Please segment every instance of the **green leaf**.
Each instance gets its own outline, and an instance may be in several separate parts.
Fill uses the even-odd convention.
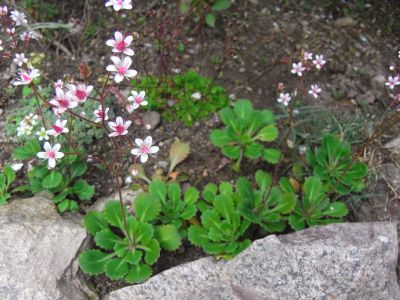
[[[122,217],[122,213],[121,206],[119,201],[111,201],[105,204],[104,215],[107,220],[110,224],[119,228],[124,231],[125,230]],[[126,209],[124,207],[124,209],[126,213]]]
[[[225,195],[217,195],[214,201],[214,206],[217,212],[230,223],[232,223],[232,217],[235,207],[234,209],[234,204],[231,197],[229,197]]]
[[[58,203],[57,206],[58,210],[61,214],[67,211],[75,212],[79,210],[79,207],[76,201],[65,199]]]
[[[129,270],[129,266],[127,262],[122,259],[118,258],[113,258],[115,259],[111,259],[106,263],[105,268],[105,272],[110,279],[115,280],[124,278],[126,274],[127,274]]]
[[[181,188],[180,188],[179,184],[175,183],[169,183],[167,187],[167,192],[169,200],[176,205],[177,203],[180,199],[181,192]]]
[[[104,272],[105,266],[106,264],[109,260],[114,254],[110,254],[104,253],[99,250],[89,250],[82,252],[79,256],[79,260],[80,266],[84,273],[86,273],[92,275],[96,275]]]
[[[143,193],[138,195],[135,201],[135,210],[137,218],[142,222],[150,221],[156,218],[160,212],[161,210],[161,205],[159,200],[152,194],[147,193]]]
[[[96,233],[100,231],[108,228],[107,220],[106,219],[102,213],[95,211],[89,211],[83,218],[84,225],[86,229],[90,234],[94,236]]]
[[[169,251],[174,251],[178,249],[181,245],[182,243],[181,237],[176,227],[172,225],[168,224],[170,225],[164,225],[157,227],[155,233],[157,240],[158,240],[161,247]]]
[[[157,240],[156,239],[152,239],[149,243],[143,246],[142,247],[143,250],[145,250],[145,262],[150,265],[154,264],[158,259],[160,255],[160,246]]]
[[[293,193],[287,193],[283,195],[282,200],[270,211],[273,212],[277,212],[283,214],[287,214],[291,212],[295,207],[296,205],[296,201],[295,194]]]
[[[215,27],[216,18],[214,14],[212,13],[207,13],[205,17],[205,21],[208,26],[213,28],[214,27]]]
[[[191,0],[180,0],[179,3],[179,10],[181,14],[184,14],[188,12],[190,7]]]
[[[11,185],[14,181],[16,177],[16,173],[15,172],[11,167],[7,166],[5,166],[3,171],[7,184],[7,186]]]
[[[15,148],[15,149],[13,153],[13,158],[16,160],[24,160],[36,157],[37,153],[40,152],[41,149],[39,141],[35,139],[28,141],[25,145]]]
[[[199,196],[199,192],[196,188],[192,187],[189,187],[186,191],[184,195],[184,202],[187,204],[193,204],[197,202]]]
[[[160,180],[155,180],[151,182],[149,186],[149,192],[156,197],[163,203],[165,203],[166,196],[167,192],[167,188],[165,183]]]
[[[343,202],[332,202],[334,203],[330,203],[326,209],[323,212],[324,215],[332,217],[343,217],[347,215],[348,214],[348,210],[346,206]]]
[[[238,118],[250,121],[253,113],[253,108],[251,102],[248,100],[240,100],[235,103],[234,110]],[[230,3],[230,1],[228,0],[227,1]]]
[[[114,248],[115,244],[121,241],[121,238],[119,237],[115,234],[109,229],[105,229],[101,231],[100,231],[95,234],[95,239],[94,237],[97,246],[101,247],[108,250],[112,250]]]
[[[72,188],[72,190],[79,198],[81,200],[86,201],[84,200],[89,200],[93,197],[94,193],[94,186],[90,185],[84,180],[80,179],[81,180],[76,181]]]
[[[56,171],[51,171],[50,174],[45,177],[42,182],[43,187],[47,189],[55,188],[59,186],[61,184],[62,180],[62,174]]]
[[[222,121],[225,125],[234,129],[235,127],[236,129],[236,122],[237,118],[236,118],[235,114],[231,108],[226,107],[220,111],[219,115]]]
[[[258,139],[262,141],[269,142],[276,140],[276,139],[278,136],[278,131],[277,127],[273,124],[271,124],[261,129],[256,136],[255,139]]]
[[[77,161],[73,163],[72,163],[70,167],[71,169],[71,178],[73,178],[81,176],[86,173],[87,167],[87,163],[83,161]]]
[[[225,130],[213,130],[211,133],[210,138],[211,142],[214,146],[218,146],[221,147],[228,144],[231,140],[228,136]]]
[[[149,278],[150,278],[152,274],[152,270],[148,265],[144,264],[138,264],[132,266],[128,274],[126,275],[125,280],[129,283],[140,283],[145,281]]]
[[[279,150],[271,148],[265,148],[262,155],[265,160],[269,162],[274,164],[279,162],[279,161],[281,157],[281,153]]]
[[[316,204],[321,198],[324,194],[323,189],[323,185],[321,181],[318,177],[308,177],[305,182],[304,185],[304,192],[310,202]]]
[[[175,141],[173,145],[171,146],[169,154],[170,164],[169,173],[170,173],[174,170],[176,166],[187,158],[190,152],[190,144],[179,141]]]
[[[255,159],[261,156],[262,155],[262,151],[264,148],[265,147],[261,144],[257,143],[252,143],[248,145],[247,145],[245,149],[244,155],[248,158],[253,159]]]
[[[208,231],[204,228],[198,225],[193,225],[189,227],[188,232],[188,238],[191,243],[196,246],[201,247],[207,243],[209,242]]]
[[[269,174],[261,170],[258,170],[255,175],[255,179],[257,184],[259,187],[261,192],[264,193],[267,189],[272,183],[272,176]]]
[[[213,11],[218,11],[225,10],[231,7],[231,0],[217,0],[211,7]]]
[[[239,158],[241,154],[241,148],[238,144],[237,146],[223,146],[222,151],[224,155],[230,158],[235,159],[239,159]]]
[[[196,215],[197,210],[196,205],[192,204],[188,204],[181,213],[181,219],[186,220],[188,220],[192,218]]]
[[[130,251],[125,255],[124,260],[125,260],[129,263],[135,265],[139,263],[142,257],[143,253],[142,251],[138,250],[134,250]]]
[[[202,192],[202,197],[209,203],[213,203],[215,196],[218,191],[218,187],[217,185],[213,183],[210,183],[206,185]]]
[[[301,230],[305,228],[305,222],[300,216],[296,215],[290,215],[288,219],[290,226],[296,231],[297,231]]]

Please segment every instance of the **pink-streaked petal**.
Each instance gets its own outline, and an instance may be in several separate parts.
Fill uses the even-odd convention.
[[[109,39],[111,40],[108,40],[106,41],[106,45],[111,47],[115,47],[116,43],[115,40]]]
[[[145,144],[149,146],[151,146],[153,142],[153,140],[151,136],[147,136],[145,139]]]
[[[125,74],[126,77],[135,77],[137,75],[137,71],[135,70],[127,70]]]
[[[120,74],[116,74],[114,78],[115,82],[118,83],[122,82],[124,80],[124,76]]]
[[[59,152],[59,151],[61,148],[61,144],[58,143],[54,145],[52,149],[54,152]]]
[[[49,142],[45,142],[43,148],[45,151],[50,151],[52,148],[50,143]]]
[[[126,55],[133,56],[134,55],[134,51],[130,48],[127,48],[122,52]]]
[[[121,32],[117,31],[116,31],[114,35],[115,37],[115,39],[117,43],[122,41],[123,40],[123,36]]]
[[[124,41],[127,46],[129,46],[133,40],[133,36],[131,35],[129,35],[125,37]]]
[[[123,125],[124,121],[123,121],[122,117],[118,116],[117,118],[116,116],[116,124],[119,125]]]
[[[109,134],[109,137],[115,137],[119,135],[117,132],[113,132]]]
[[[125,122],[124,127],[127,128],[131,125],[132,121],[129,120]]]
[[[125,58],[124,56],[123,63],[122,61],[123,66],[127,68],[127,69],[131,66],[132,62],[132,59],[130,57],[126,56]]]
[[[60,159],[64,157],[64,153],[60,152],[56,152],[58,153],[55,153],[55,157],[56,159]]]
[[[143,143],[143,140],[138,138],[134,140],[136,141],[135,142],[138,147],[141,147]]]
[[[122,63],[120,58],[116,56],[111,56],[111,58],[110,58],[114,64],[114,65],[118,66],[122,64],[120,63]]]
[[[56,165],[56,160],[53,158],[49,158],[48,161],[48,168],[52,168],[51,169],[55,167]]]
[[[108,65],[106,68],[107,71],[110,72],[117,72],[117,69],[115,65]]]
[[[48,155],[47,152],[38,152],[37,155],[38,158],[44,159],[48,159]]]

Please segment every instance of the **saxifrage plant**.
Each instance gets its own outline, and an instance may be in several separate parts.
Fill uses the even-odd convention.
[[[225,258],[231,258],[237,255],[251,244],[250,239],[245,238],[245,234],[250,224],[248,220],[243,218],[240,214],[237,208],[240,199],[240,195],[234,192],[231,184],[227,182],[220,183],[219,190],[216,185],[211,184],[206,187],[202,194],[204,200],[198,204],[202,209],[201,220],[201,225],[192,225],[189,227],[188,234],[189,241],[195,246],[202,247],[205,252]]]
[[[16,176],[15,171],[9,166],[5,166],[0,174],[0,205],[4,204],[8,201],[7,200],[11,198],[11,195],[12,191],[8,191],[11,185],[15,180]]]
[[[301,230],[307,227],[318,225],[341,222],[343,217],[347,215],[348,210],[344,202],[338,201],[331,202],[322,181],[317,177],[308,177],[305,181],[303,191],[303,195],[297,200],[295,209],[289,218],[289,223],[294,230]]]
[[[281,154],[279,150],[274,148],[266,147],[263,142],[272,142],[278,138],[278,130],[275,124],[275,116],[270,110],[255,110],[249,100],[238,100],[235,104],[233,109],[229,108],[222,109],[219,114],[221,119],[225,126],[225,128],[211,131],[211,141],[213,145],[221,148],[224,155],[236,161],[234,168],[239,171],[241,160],[245,157],[252,159],[256,159],[261,157],[268,162],[275,163],[279,161]]]
[[[339,138],[332,135],[324,135],[321,146],[314,151],[308,150],[307,155],[307,162],[312,166],[314,175],[319,177],[326,185],[328,189],[334,189],[334,191],[340,194],[347,194],[351,192],[360,192],[365,186],[364,179],[368,172],[368,168],[366,164],[361,162],[355,162],[352,157],[352,150],[350,145],[345,140],[341,141]]]
[[[156,180],[149,183],[148,192],[138,195],[138,199],[142,199],[152,201],[155,199],[161,204],[161,210],[160,215],[155,222],[162,224],[172,224],[179,231],[182,238],[186,238],[187,234],[187,221],[194,217],[197,211],[196,203],[198,199],[199,193],[197,189],[193,187],[188,187],[182,195],[181,186],[177,183],[165,183],[160,180]],[[176,249],[167,249],[171,251]]]
[[[296,196],[288,179],[284,177],[280,178],[280,186],[273,186],[272,175],[260,170],[255,173],[255,180],[258,186],[258,189],[254,189],[248,179],[243,177],[238,180],[236,184],[236,189],[240,196],[240,200],[238,204],[238,210],[243,217],[252,223],[259,225],[266,233],[278,232],[282,232],[286,229],[288,215],[292,212],[296,204]]]
[[[175,226],[170,224],[158,226],[151,224],[156,220],[161,210],[161,205],[158,199],[151,197],[137,197],[134,204],[135,216],[126,217],[126,225],[123,216],[127,215],[127,210],[122,211],[119,201],[112,201],[107,203],[103,212],[89,212],[84,218],[84,223],[87,230],[94,238],[96,245],[101,249],[93,249],[82,252],[79,257],[79,261],[82,269],[85,273],[92,275],[104,273],[113,280],[122,279],[130,283],[138,283],[147,280],[152,274],[151,266],[157,261],[160,255],[161,247],[167,250],[176,249],[178,244],[180,246],[181,238]]]

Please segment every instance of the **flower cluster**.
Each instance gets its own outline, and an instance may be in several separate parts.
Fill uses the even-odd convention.
[[[292,63],[291,73],[299,77],[303,77],[303,74],[312,70],[315,69],[318,71],[322,69],[326,63],[323,55],[315,55],[315,58],[312,52],[304,51],[300,61],[296,63],[296,62]],[[297,95],[297,89],[292,93],[285,92],[285,87],[283,83],[279,83],[277,88],[279,96],[277,99],[277,102],[284,105],[284,106],[288,106],[294,96]],[[311,84],[308,90],[308,94],[317,99],[322,91],[320,87],[316,84]]]
[[[133,36],[120,30],[119,23],[120,11],[132,9],[132,0],[110,0],[105,3],[105,7],[110,7],[116,12],[117,20],[117,29],[114,33],[112,38],[106,41],[106,45],[111,48],[111,64],[107,66],[106,70],[113,79],[113,83],[106,81],[102,87],[97,90],[88,79],[91,73],[88,66],[81,64],[80,69],[84,82],[64,82],[60,79],[54,83],[54,96],[49,100],[41,98],[46,104],[38,108],[43,116],[42,109],[50,108],[54,115],[54,121],[44,120],[37,115],[30,114],[21,121],[18,130],[18,136],[35,134],[36,138],[43,143],[43,151],[37,153],[37,157],[46,160],[49,169],[54,168],[57,164],[67,153],[62,152],[64,141],[74,148],[69,136],[72,130],[73,122],[69,123],[68,115],[74,118],[79,118],[97,127],[102,128],[107,132],[108,138],[112,139],[119,138],[116,142],[112,142],[118,154],[123,148],[121,142],[130,142],[134,163],[139,159],[143,164],[148,160],[149,155],[153,155],[159,151],[158,147],[153,145],[153,140],[150,135],[143,140],[134,138],[134,143],[127,137],[132,120],[117,115],[114,121],[109,121],[109,112],[110,108],[105,106],[105,99],[111,90],[125,79],[129,80],[137,75],[137,71],[132,68],[132,57],[135,53],[132,48]],[[7,18],[7,24],[13,25],[5,29],[8,35],[7,40],[0,40],[0,51],[7,49],[8,58],[19,67],[18,76],[12,83],[17,86],[26,84],[34,89],[36,97],[40,97],[35,86],[35,79],[39,78],[41,72],[33,66],[26,55],[20,50],[27,48],[18,46],[20,41],[26,43],[33,39],[37,38],[37,34],[23,29],[27,27],[28,21],[24,13],[14,10],[10,11],[6,5],[0,8],[0,17]],[[127,113],[132,113],[139,108],[148,104],[145,91],[132,91],[129,97],[125,100]],[[93,111],[93,116],[86,117],[75,110],[88,100],[100,102],[98,108]],[[82,70],[83,66],[86,71],[83,76]],[[15,52],[14,56],[11,55],[11,49]]]

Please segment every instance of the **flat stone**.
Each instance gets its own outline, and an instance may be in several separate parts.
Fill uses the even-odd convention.
[[[395,271],[398,252],[397,223],[345,223],[312,228],[300,232],[278,236],[272,235],[256,241],[247,249],[231,261],[218,261],[211,257],[205,258],[164,271],[142,284],[127,287],[110,293],[105,299],[110,300],[143,299],[150,300],[189,299],[198,300],[257,299],[370,299],[379,300],[400,299],[400,293]]]
[[[29,299],[72,299],[77,300],[86,299],[90,296],[95,299],[90,291],[84,287],[75,288],[75,277],[67,281],[63,280],[64,272],[70,267],[87,235],[79,218],[67,217],[61,217],[57,212],[53,203],[44,197],[34,197],[29,199],[13,200],[8,204],[0,207],[0,247],[1,251],[0,260],[0,299],[24,300]]]

